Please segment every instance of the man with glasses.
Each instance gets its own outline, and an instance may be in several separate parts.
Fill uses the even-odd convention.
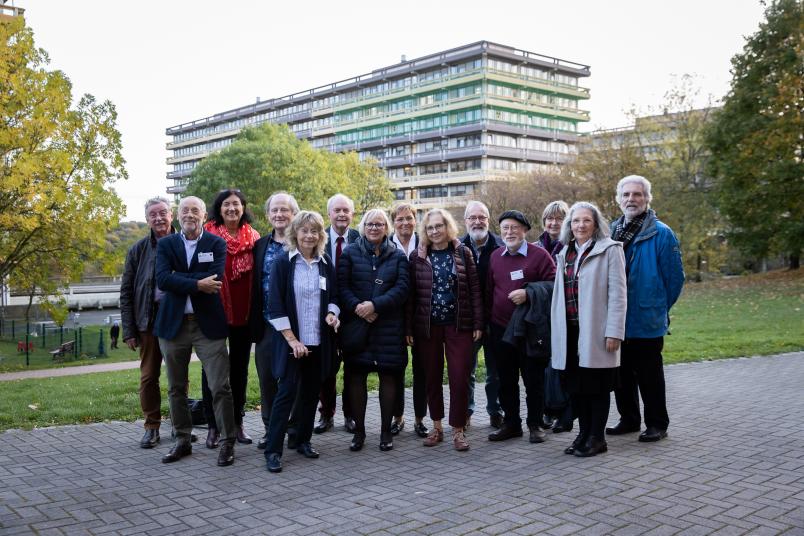
[[[467,233],[461,240],[472,252],[480,281],[481,294],[485,297],[489,260],[492,252],[503,245],[501,238],[497,235],[489,231],[490,214],[486,205],[478,201],[470,201],[465,208],[464,221]],[[489,415],[491,427],[501,428],[503,417],[499,401],[499,378],[493,345],[489,342],[488,331],[488,325],[485,326],[483,339],[474,343],[474,362],[471,370],[469,390],[469,411],[470,417],[474,410],[475,373],[477,365],[479,349],[483,347],[486,372],[485,389],[487,401],[486,409]]]
[[[532,225],[524,215],[516,210],[509,210],[499,216],[501,236],[505,246],[494,251],[490,257],[486,295],[486,305],[490,322],[490,336],[497,362],[500,382],[499,398],[504,414],[504,421],[501,428],[489,435],[489,441],[500,441],[523,436],[520,414],[519,377],[521,372],[526,391],[527,423],[530,432],[529,439],[531,443],[542,443],[545,438],[545,432],[541,427],[544,408],[544,367],[530,359],[516,347],[502,341],[505,330],[517,305],[526,303],[528,299],[525,287],[528,283],[555,280],[555,264],[547,250],[528,242],[525,238]]]

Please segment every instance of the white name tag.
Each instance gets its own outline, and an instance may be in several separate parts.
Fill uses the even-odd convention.
[[[198,262],[213,262],[213,253],[211,252],[199,252],[198,257]]]
[[[511,281],[512,280],[519,280],[524,278],[524,274],[522,269],[510,272]]]
[[[319,286],[320,290],[322,290],[326,291],[327,289],[327,281],[326,277],[322,276],[319,276]]]

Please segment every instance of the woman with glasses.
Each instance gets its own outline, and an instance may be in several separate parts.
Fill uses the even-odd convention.
[[[380,451],[388,451],[393,448],[391,426],[399,380],[407,364],[407,352],[404,339],[404,306],[408,292],[408,262],[404,254],[388,238],[392,228],[389,218],[382,209],[371,209],[365,213],[359,225],[360,238],[343,251],[337,267],[339,295],[343,319],[341,338],[345,367],[349,369],[349,384],[344,387],[350,400],[356,427],[350,449],[357,452],[362,448],[366,437],[365,418],[367,399],[367,375],[371,372],[378,373],[381,423]]]
[[[268,472],[280,473],[284,439],[292,406],[297,403],[298,421],[296,425],[297,452],[306,458],[317,459],[319,454],[310,443],[320,387],[323,379],[329,372],[335,350],[334,332],[339,328],[339,309],[335,303],[337,295],[333,262],[325,252],[327,240],[322,217],[317,212],[301,211],[293,219],[286,237],[285,252],[280,254],[271,265],[267,311],[273,331],[272,335],[273,347],[271,366],[273,377],[279,381],[270,416],[265,451]]]
[[[421,354],[424,363],[428,404],[434,427],[422,444],[432,447],[443,441],[443,426],[444,408],[442,383],[445,353],[447,362],[450,391],[450,405],[449,422],[453,432],[453,447],[459,451],[469,450],[469,443],[464,435],[469,405],[469,378],[473,363],[473,343],[481,339],[483,326],[483,315],[480,287],[472,252],[457,239],[457,226],[450,213],[442,209],[433,209],[426,214],[421,225],[420,244],[410,257],[410,296],[407,307],[406,337],[408,345],[415,346]]]

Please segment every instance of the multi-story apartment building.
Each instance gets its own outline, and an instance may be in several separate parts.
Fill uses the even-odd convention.
[[[485,181],[513,173],[535,171],[564,163],[575,152],[578,122],[589,121],[589,113],[579,108],[579,101],[589,98],[589,90],[579,85],[579,80],[591,74],[588,66],[483,41],[406,61],[356,77],[279,98],[262,101],[167,129],[169,157],[168,192],[180,195],[194,166],[206,156],[230,144],[241,128],[266,122],[287,124],[299,138],[308,139],[313,146],[332,151],[357,151],[361,158],[375,158],[388,175],[397,200],[408,200],[420,208],[458,204],[479,193]]]

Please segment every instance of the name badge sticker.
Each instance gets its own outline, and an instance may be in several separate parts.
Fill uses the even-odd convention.
[[[211,252],[199,252],[198,257],[198,261],[202,263],[209,262],[213,262],[213,253]]]
[[[512,281],[517,280],[524,279],[524,273],[522,269],[510,272],[510,276]]]
[[[322,276],[319,276],[319,286],[320,290],[326,291],[327,289],[327,281],[326,277]]]

